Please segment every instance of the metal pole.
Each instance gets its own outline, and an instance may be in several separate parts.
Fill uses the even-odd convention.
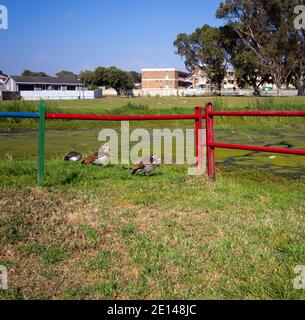
[[[199,162],[199,157],[201,154],[200,150],[201,146],[200,143],[201,141],[200,136],[202,128],[202,108],[200,107],[196,107],[195,110],[196,121],[195,124],[196,125],[195,129],[196,143],[196,164],[198,168]]]
[[[42,187],[44,186],[45,174],[45,122],[46,106],[45,104],[42,100],[39,104],[39,116],[40,114],[39,123],[39,133],[38,154],[38,184]]]
[[[209,177],[212,181],[216,181],[216,172],[215,153],[215,147],[213,146],[214,142],[214,122],[213,115],[210,114],[213,112],[213,105],[209,102],[206,106],[206,120],[207,140],[207,163],[208,175]]]
[[[189,120],[193,119],[196,120],[196,115],[193,114],[189,115],[155,115],[133,116],[124,116],[102,115],[95,115],[73,114],[52,114],[46,113],[46,119],[55,120],[76,120],[99,121],[143,121],[152,120],[150,121],[157,120]]]

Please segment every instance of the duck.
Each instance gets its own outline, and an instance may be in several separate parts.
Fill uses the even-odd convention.
[[[92,163],[98,159],[98,153],[96,153],[90,156],[84,160],[83,159],[82,164],[87,165],[89,165],[94,164]]]
[[[64,160],[67,161],[77,162],[81,160],[82,158],[82,154],[77,152],[73,152],[75,151],[71,152],[67,155],[66,155]]]
[[[158,155],[154,153],[149,157],[144,158],[140,163],[133,166],[132,171],[132,175],[134,175],[138,173],[143,173],[147,176],[148,176],[159,167],[160,167],[161,163],[161,157]]]
[[[104,165],[104,166],[108,164],[109,163],[111,154],[110,153],[110,148],[108,144],[103,145],[103,146],[101,151],[94,154],[85,159],[82,163],[82,164],[87,165],[95,165],[99,166]]]
[[[102,149],[103,150],[98,153],[98,157],[93,163],[93,165],[97,165],[98,166],[102,165],[107,166],[110,161],[111,155],[110,150],[110,146],[108,144],[104,144],[106,145],[103,145]]]

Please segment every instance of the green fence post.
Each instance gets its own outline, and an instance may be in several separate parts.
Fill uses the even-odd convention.
[[[39,124],[39,135],[38,156],[38,184],[42,187],[44,186],[45,174],[45,122],[46,106],[45,104],[42,100],[39,105],[39,113],[40,117]]]

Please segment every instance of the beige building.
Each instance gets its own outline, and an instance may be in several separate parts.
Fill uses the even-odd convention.
[[[185,72],[179,71],[174,68],[163,68],[157,69],[142,69],[142,90],[160,90],[164,89],[169,90],[175,90],[189,87],[191,84],[189,80],[189,74]]]
[[[223,84],[223,88],[226,89],[238,89],[238,85],[237,78],[235,73],[236,72],[232,70],[228,70],[224,79]]]
[[[189,87],[189,89],[211,89],[211,84],[209,80],[201,69],[197,68],[193,73],[192,78],[192,86]],[[234,88],[238,89],[238,85],[236,76],[234,71],[228,70],[226,73],[225,77],[222,84],[222,89],[234,89]]]

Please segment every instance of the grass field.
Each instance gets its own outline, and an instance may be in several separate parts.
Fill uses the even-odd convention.
[[[47,112],[64,113],[106,114],[116,114],[120,115],[131,114],[193,114],[196,106],[204,106],[208,102],[212,102],[216,110],[304,110],[304,105],[305,101],[303,97],[258,98],[232,97],[204,97],[193,98],[174,97],[162,98],[134,98],[130,99],[122,98],[109,98],[94,100],[56,101],[47,101]],[[304,123],[302,119],[289,119],[285,118],[267,119],[259,119],[255,120],[247,118],[231,118],[230,120],[222,118],[217,118],[218,127],[243,128],[247,127],[250,129],[271,127],[293,124]],[[28,111],[33,112],[38,111],[38,102],[0,102],[0,111]],[[65,121],[64,126],[59,121],[50,121],[47,128],[85,128],[100,127],[101,123],[93,122]],[[37,127],[37,121],[29,120],[14,120],[0,119],[1,129]]]
[[[11,121],[1,120],[0,127],[0,263],[9,269],[9,290],[0,292],[0,299],[274,299],[305,299],[305,292],[293,289],[294,267],[305,264],[305,157],[278,156],[275,160],[264,154],[225,150],[217,152],[218,180],[213,184],[205,177],[188,177],[186,166],[162,166],[152,177],[132,176],[124,166],[110,166],[105,168],[89,167],[62,161],[63,155],[76,147],[86,154],[98,149],[97,134],[99,129],[105,127],[106,123],[52,122],[48,124],[47,139],[46,186],[43,190],[36,186],[37,157],[35,121]],[[305,124],[303,119],[227,119],[222,118],[217,121],[216,130],[217,139],[261,145],[286,143],[305,150],[304,128]],[[50,111],[86,113],[144,114],[153,113],[191,113],[196,105],[205,105],[205,98],[152,98],[140,99],[108,98],[96,101],[66,101],[47,104]],[[305,98],[213,98],[217,110],[228,109],[305,110]],[[0,110],[13,111],[36,111],[37,103],[13,104],[0,102]],[[133,124],[149,129],[169,126],[163,122]],[[174,122],[171,127],[194,127],[193,122]],[[107,123],[107,127],[117,128],[117,124]]]

